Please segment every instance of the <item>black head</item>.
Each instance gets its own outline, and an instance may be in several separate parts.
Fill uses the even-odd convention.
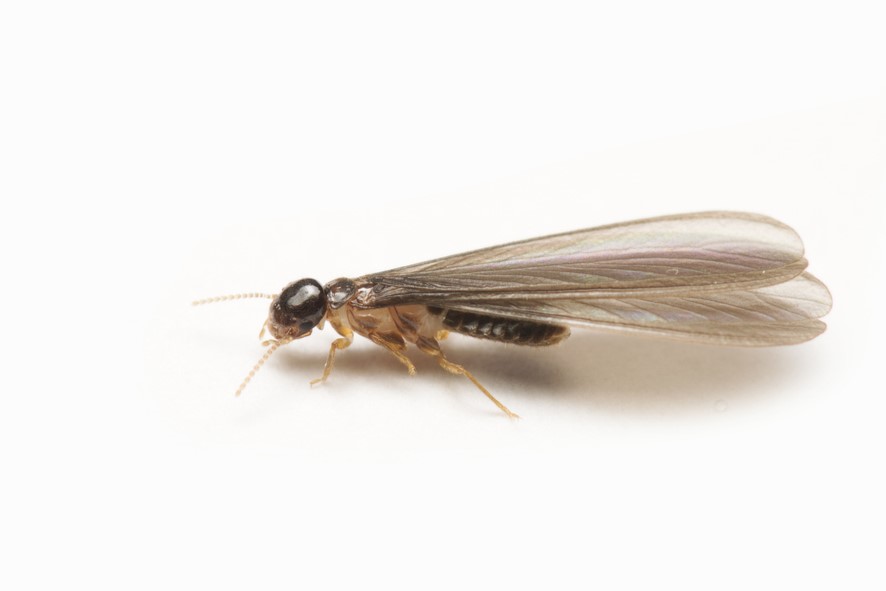
[[[282,339],[287,338],[291,339],[298,338],[307,334],[324,319],[327,308],[327,302],[323,287],[315,279],[302,279],[286,286],[273,302],[270,307],[268,323],[268,329],[275,338]]]

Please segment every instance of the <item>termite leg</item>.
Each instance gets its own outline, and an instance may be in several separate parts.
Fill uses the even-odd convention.
[[[347,348],[353,341],[353,333],[348,329],[342,329],[335,327],[343,336],[334,340],[331,344],[325,366],[321,377],[311,381],[310,385],[322,384],[327,380],[333,369],[336,352]]]
[[[503,412],[511,419],[516,419],[520,417],[511,411],[499,401],[469,372],[463,367],[448,360],[440,348],[439,344],[436,340],[425,337],[420,337],[416,343],[417,347],[423,352],[437,359],[440,366],[445,370],[451,373],[464,376],[468,379],[490,400]]]
[[[403,352],[406,348],[405,342],[399,335],[391,334],[370,333],[368,337],[371,341],[387,349],[402,363],[406,366],[409,375],[415,375],[416,371],[414,366],[411,361]]]

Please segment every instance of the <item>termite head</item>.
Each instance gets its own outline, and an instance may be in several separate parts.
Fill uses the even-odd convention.
[[[277,340],[290,340],[306,336],[315,327],[323,321],[327,310],[327,299],[322,286],[316,280],[306,278],[292,283],[285,287],[274,300],[270,307],[267,325],[269,331]]]

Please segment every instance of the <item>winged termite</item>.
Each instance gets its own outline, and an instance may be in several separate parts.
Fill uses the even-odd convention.
[[[268,349],[238,389],[238,395],[276,348],[308,335],[328,321],[340,336],[331,344],[323,374],[311,384],[324,382],[332,371],[336,352],[350,346],[356,333],[387,349],[414,375],[415,368],[405,353],[408,343],[434,358],[446,371],[465,376],[508,416],[516,417],[463,367],[447,359],[438,343],[450,332],[516,345],[543,346],[558,343],[569,336],[569,326],[654,334],[679,339],[723,345],[772,346],[805,342],[823,332],[826,325],[818,319],[829,312],[832,300],[827,288],[807,271],[801,239],[790,227],[763,215],[733,212],[705,212],[652,218],[537,238],[469,252],[353,279],[340,278],[323,285],[313,279],[302,279],[286,286],[278,295],[244,294],[199,300],[193,304],[249,297],[273,299],[265,326],[274,338],[264,342]]]

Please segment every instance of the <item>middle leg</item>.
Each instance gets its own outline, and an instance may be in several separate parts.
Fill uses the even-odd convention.
[[[416,374],[416,370],[412,362],[404,353],[406,349],[406,344],[402,337],[396,334],[369,333],[368,337],[371,341],[383,347],[389,351],[402,363],[406,366],[408,372],[411,376]]]
[[[416,346],[423,352],[437,359],[440,366],[447,371],[454,374],[463,376],[470,380],[479,390],[503,412],[510,418],[515,419],[520,417],[511,411],[499,401],[468,371],[462,366],[448,360],[441,349],[437,340],[427,337],[419,337],[416,341]]]

